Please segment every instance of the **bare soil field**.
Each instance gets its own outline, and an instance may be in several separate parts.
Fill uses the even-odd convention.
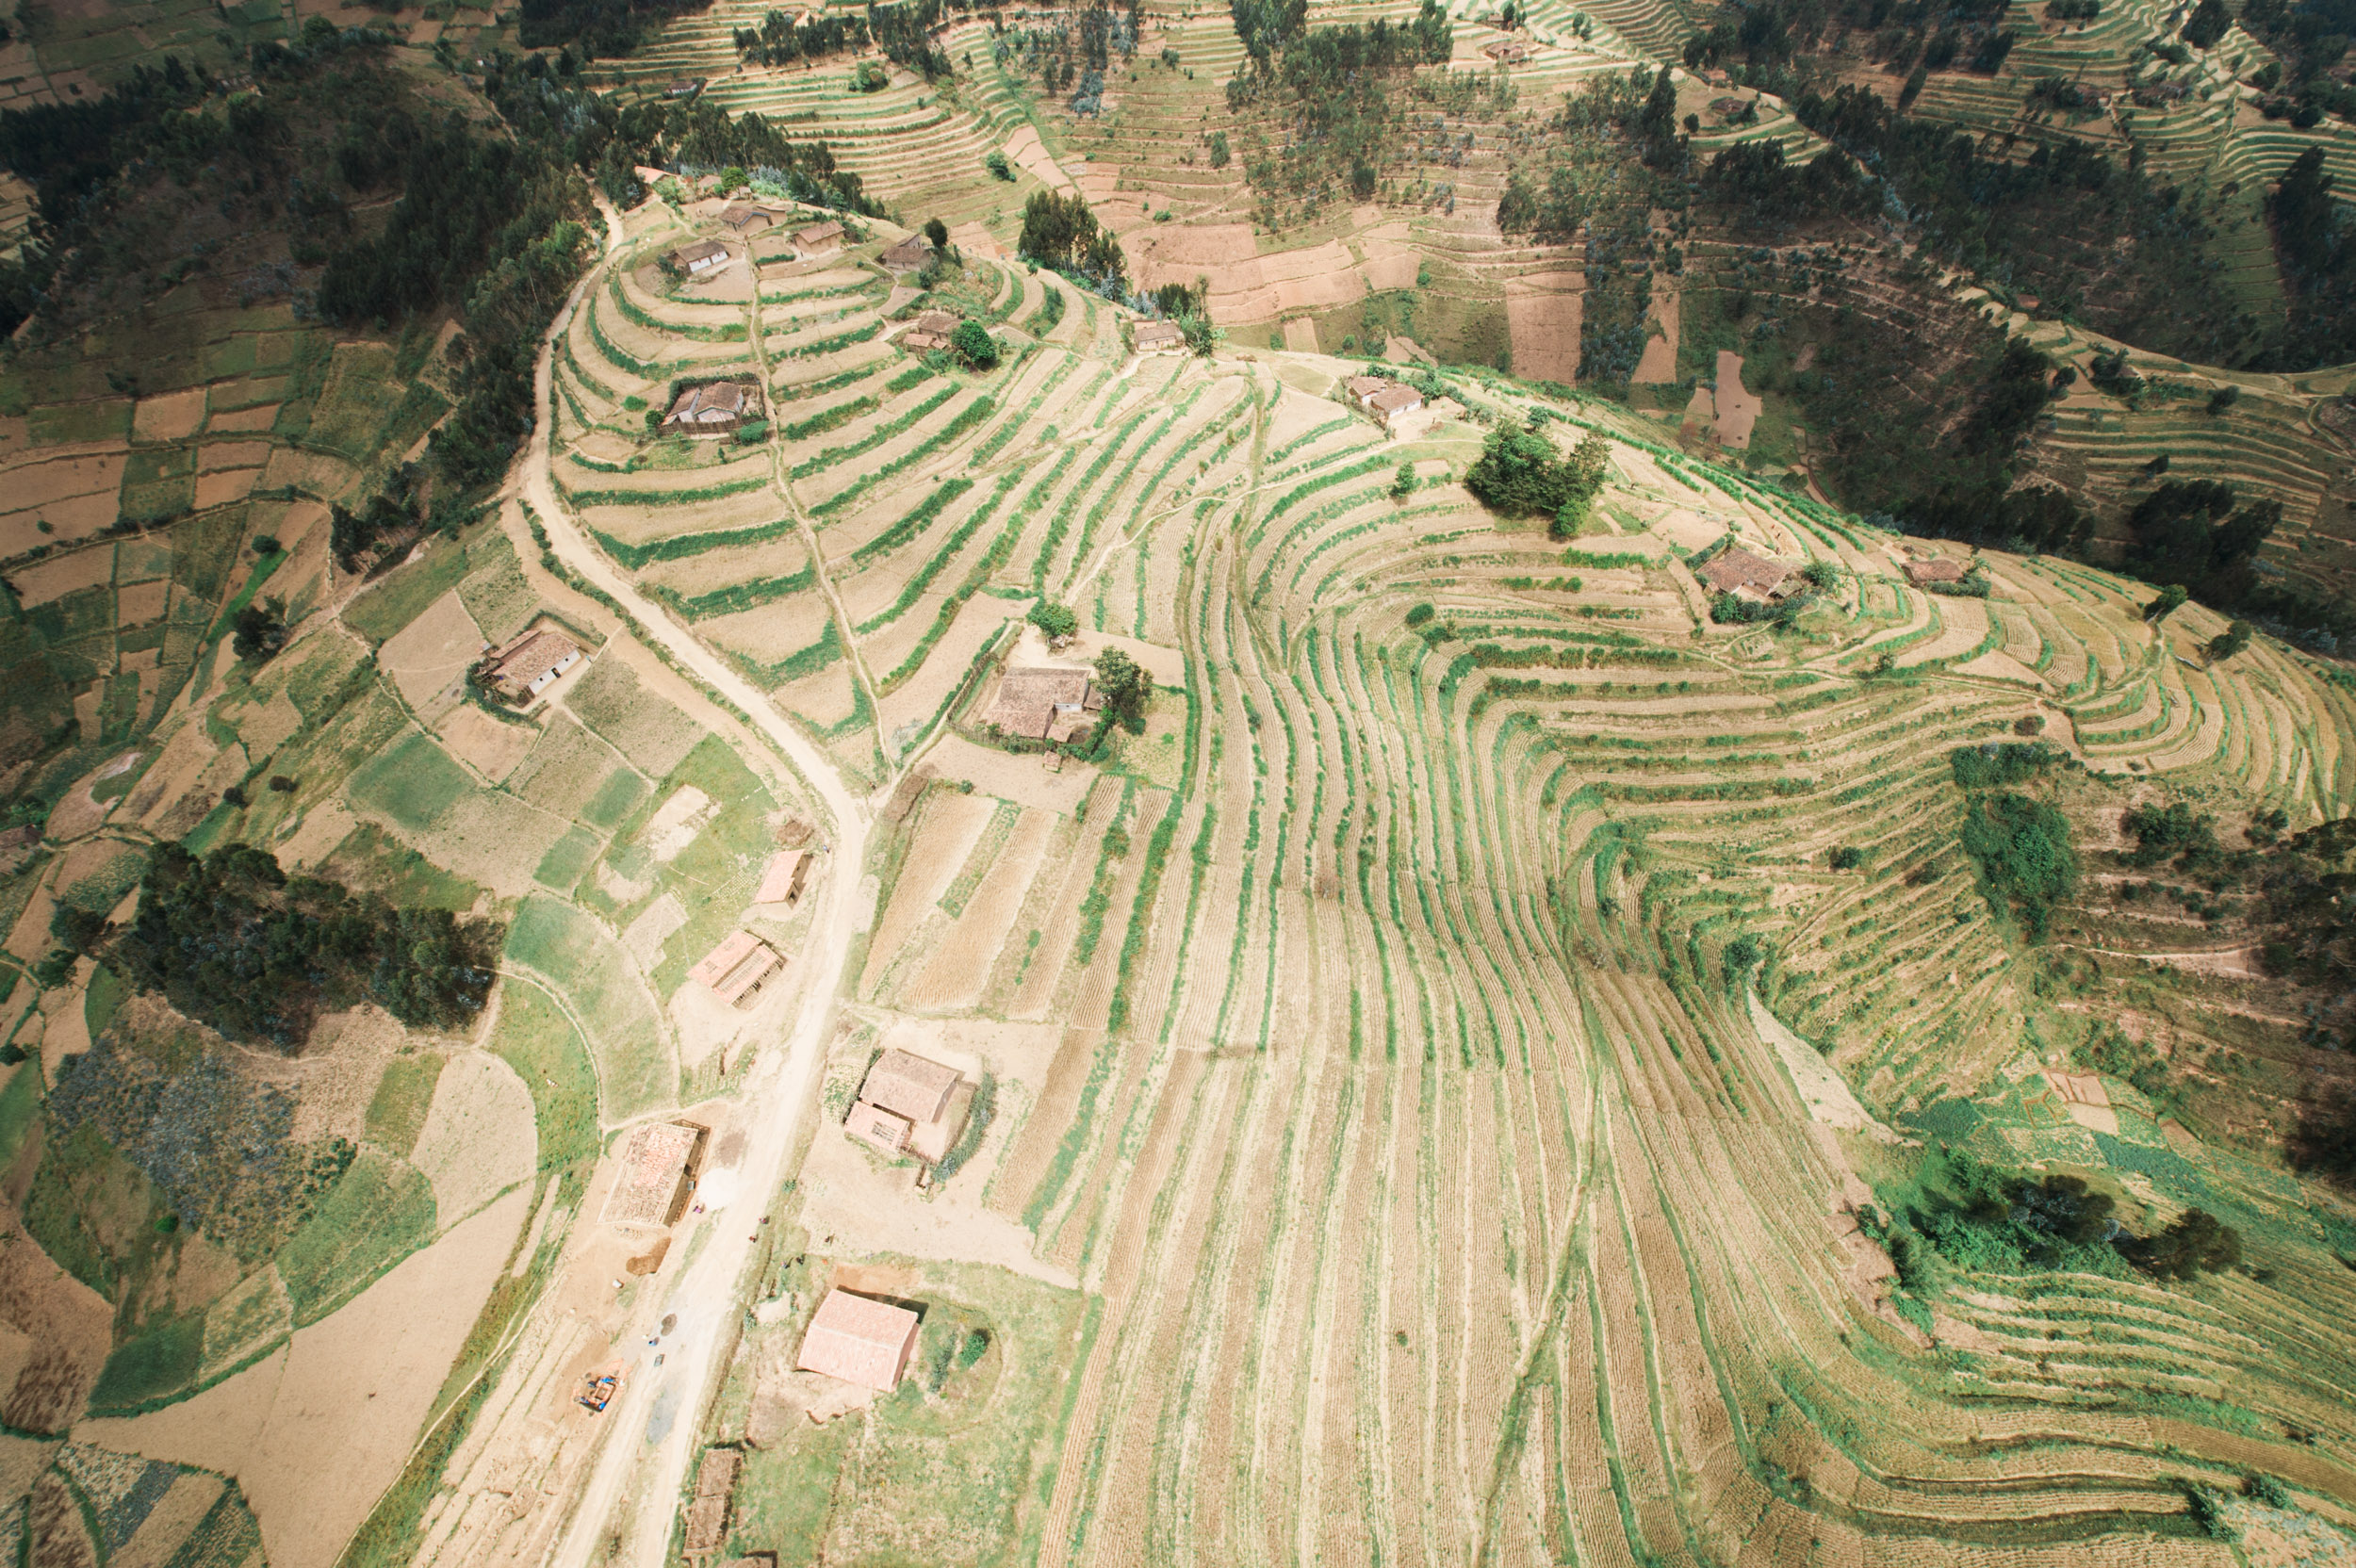
[[[346,1542],[404,1462],[448,1369],[522,1227],[532,1195],[518,1188],[406,1260],[330,1317],[296,1332],[288,1348],[180,1404],[139,1417],[84,1421],[76,1438],[115,1449],[218,1471],[237,1480],[260,1523],[270,1560],[291,1568],[331,1568]]]
[[[1718,352],[1716,371],[1716,433],[1721,444],[1728,449],[1747,449],[1754,425],[1764,405],[1759,397],[1745,390],[1742,383],[1742,356],[1723,350]]]

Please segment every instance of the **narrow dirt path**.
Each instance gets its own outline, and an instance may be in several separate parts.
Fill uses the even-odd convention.
[[[641,1359],[607,1416],[601,1447],[553,1560],[557,1568],[586,1568],[620,1503],[630,1504],[616,1563],[660,1568],[666,1556],[674,1514],[730,1334],[740,1282],[753,1253],[761,1213],[778,1185],[815,1095],[823,1052],[861,910],[859,888],[870,829],[870,803],[852,792],[824,750],[796,728],[761,692],[637,590],[633,581],[595,547],[556,495],[550,477],[553,351],[576,311],[604,278],[625,237],[618,212],[602,201],[607,253],[581,282],[545,336],[535,370],[535,427],[513,487],[542,517],[553,552],[564,564],[614,598],[644,639],[658,645],[706,689],[735,705],[805,781],[834,823],[834,839],[810,944],[798,960],[808,967],[803,1001],[781,1051],[764,1052],[744,1091],[743,1122],[753,1134],[735,1191],[709,1199],[711,1234],[691,1265],[672,1282],[663,1310],[678,1318],[658,1368]]]

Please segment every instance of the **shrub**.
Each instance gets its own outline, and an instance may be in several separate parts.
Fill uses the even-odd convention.
[[[2057,748],[2042,742],[2026,743],[2007,743],[1956,748],[1950,753],[1952,774],[1957,785],[1968,791],[2002,787],[2032,780],[2067,755]]]
[[[2006,792],[1977,798],[1966,815],[1960,844],[1979,868],[1982,891],[1994,910],[2016,914],[2032,942],[2044,939],[2053,907],[2075,890],[2078,867],[2066,819],[2051,804]]]
[[[1214,169],[1225,168],[1231,160],[1231,151],[1226,134],[1222,131],[1214,131],[1208,140],[1209,164]]]
[[[1398,466],[1389,493],[1394,498],[1404,499],[1415,491],[1416,480],[1414,464],[1410,461],[1403,461]]]
[[[1410,629],[1420,628],[1433,619],[1436,612],[1432,605],[1427,602],[1415,605],[1406,612],[1405,623]]]
[[[2122,815],[2122,829],[2137,840],[2137,848],[2127,856],[2130,865],[2151,866],[2169,858],[2188,866],[2214,859],[2219,852],[2211,817],[2196,814],[2182,801],[2164,807],[2137,807]]]
[[[981,323],[968,319],[960,322],[952,334],[951,348],[962,363],[972,368],[985,370],[996,368],[1000,358],[999,347]]]
[[[1016,177],[1008,159],[1003,152],[994,150],[985,155],[984,164],[986,169],[994,178],[1011,183]]]
[[[1026,619],[1051,640],[1059,640],[1073,635],[1078,626],[1076,613],[1068,606],[1042,598],[1031,609]]]
[[[1855,869],[1863,865],[1866,858],[1864,851],[1854,846],[1842,845],[1832,850],[1828,858],[1828,863],[1832,870],[1842,871]]]
[[[1739,983],[1764,959],[1767,951],[1757,937],[1745,933],[1730,940],[1722,953],[1722,964],[1726,983],[1730,987]]]

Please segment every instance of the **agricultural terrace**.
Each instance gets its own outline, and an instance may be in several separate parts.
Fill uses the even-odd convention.
[[[1243,347],[1506,366],[1526,379],[1624,385],[1663,444],[1792,482],[1862,511],[1885,504],[1889,477],[1827,430],[1865,416],[1830,389],[1852,384],[1909,410],[1903,427],[1938,431],[1961,418],[2005,331],[2024,333],[2080,370],[2078,384],[2022,460],[2094,512],[2098,540],[2118,538],[2141,466],[2167,451],[2176,477],[2222,480],[2286,509],[2265,558],[2290,578],[2336,587],[2351,580],[2340,439],[2326,418],[2345,374],[2256,375],[2138,352],[2147,389],[2132,397],[2097,391],[2084,372],[2101,339],[2032,295],[1928,265],[1879,219],[1798,220],[1719,202],[1657,204],[1632,148],[1562,128],[1566,104],[1643,66],[1670,68],[1694,168],[1739,145],[1772,141],[1792,166],[1812,162],[1826,145],[1775,93],[1678,67],[1686,41],[1708,23],[1700,7],[1530,5],[1510,35],[1469,12],[1454,17],[1451,55],[1386,87],[1371,200],[1337,197],[1339,172],[1298,175],[1282,102],[1229,107],[1224,91],[1246,59],[1226,12],[1145,12],[1133,54],[1115,53],[1092,110],[1065,83],[1049,91],[1043,62],[1070,59],[1077,22],[1063,10],[1007,16],[1003,29],[952,12],[936,38],[953,71],[934,82],[895,65],[880,91],[852,90],[853,53],[770,67],[739,59],[733,35],[761,25],[762,0],[725,0],[595,74],[630,95],[701,75],[711,101],[787,125],[814,122],[837,157],[909,224],[939,216],[968,257],[997,262],[1012,251],[1024,200],[1040,189],[1080,192],[1122,244],[1135,286],[1206,285],[1209,313]],[[2107,5],[2092,23],[2057,23],[2025,0],[2002,19],[2018,41],[1995,74],[1932,72],[1911,111],[2025,156],[2038,138],[2081,139],[2124,167],[2131,139],[2154,185],[2173,187],[2208,233],[2200,308],[2279,319],[2286,307],[2262,207],[2268,184],[2307,145],[2321,145],[2342,193],[2356,132],[2334,118],[2307,132],[2257,115],[2247,81],[2271,56],[2239,28],[2180,66],[2162,54],[2183,14],[2135,1]],[[1498,226],[1500,204],[1516,179],[1537,193],[1575,188],[1581,216],[1567,231]],[[1819,62],[1829,75],[1896,99],[1903,80],[1835,48]],[[2057,111],[2034,94],[2054,78],[2109,96],[2112,107]],[[1407,21],[1410,7],[1327,7],[1316,25]],[[1730,367],[1758,416],[1720,426],[1718,383]],[[2206,409],[2209,394],[2231,384],[2242,398],[2229,412]],[[979,173],[990,154],[1004,155],[1011,180]]]
[[[2128,805],[2164,797],[2310,825],[2356,806],[2349,693],[2315,662],[2267,641],[2211,663],[2220,618],[2190,606],[2154,626],[2136,584],[2056,560],[1982,554],[1987,598],[1920,592],[1903,566],[1935,549],[1663,444],[1644,417],[1460,370],[1445,377],[1465,415],[1391,439],[1340,394],[1356,363],[1281,350],[1130,360],[1113,307],[969,248],[934,290],[991,325],[1003,356],[989,372],[899,353],[875,254],[895,230],[820,262],[761,260],[752,286],[650,284],[640,259],[695,226],[659,200],[641,208],[561,341],[555,475],[601,547],[855,772],[884,781],[878,909],[826,1070],[820,1121],[704,1441],[749,1444],[727,1549],[813,1562],[882,1538],[924,1560],[1213,1560],[1262,1548],[1350,1560],[1729,1560],[1759,1540],[1858,1557],[2021,1546],[2095,1559],[2211,1560],[2184,1491],[2265,1468],[2326,1511],[2348,1504],[2347,1210],[2217,1121],[2210,1146],[2108,1066],[2109,1119],[2093,1131],[2044,1077],[2093,1049],[2091,997],[2125,951],[2135,999],[2200,1051],[2297,1066],[2301,1049],[2231,981],[2157,962],[2179,937],[2093,894],[2053,917],[2097,977],[2058,994],[1962,854],[1952,753],[2037,727],[2069,761],[2063,804],[2093,854]],[[2198,1285],[2164,1285],[2129,1270],[1974,1274],[1934,1303],[1902,1292],[1846,1205],[1904,1200],[1917,1142],[1937,1136],[2011,1168],[2043,1162],[2090,1173],[2145,1230],[2194,1203],[2232,1217],[2260,1267]],[[1039,596],[1074,608],[1084,653],[1118,646],[1158,672],[1145,723],[1056,760],[1002,743],[975,718]],[[838,1125],[879,1050],[917,1050],[982,1086],[972,1133],[924,1192]],[[1587,425],[1612,440],[1611,477],[1577,539],[1491,514],[1462,487],[1488,426],[1538,421],[1565,449]],[[908,1385],[861,1413],[791,1370],[801,1325],[829,1283],[932,1304]],[[772,411],[759,440],[686,447],[633,430],[676,377],[717,366],[760,379]],[[1726,542],[1830,578],[1789,626],[1721,624],[1687,561]]]

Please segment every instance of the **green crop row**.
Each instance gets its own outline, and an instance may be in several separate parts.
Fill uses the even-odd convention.
[[[877,372],[883,362],[879,362],[840,372],[806,386],[793,389],[796,395],[806,399],[818,397],[866,379]]]
[[[1023,531],[1019,519],[1005,526],[981,560],[969,571],[960,586],[947,596],[933,624],[901,662],[879,682],[879,690],[892,692],[915,674],[970,598],[1003,564]],[[900,601],[879,622],[902,614],[933,579],[953,559],[973,532],[994,514],[1016,480],[1010,476],[1001,482],[998,491],[904,589]]]
[[[882,532],[852,551],[851,560],[855,564],[861,565],[896,548],[920,532],[952,502],[971,489],[973,481],[952,477],[941,482],[925,499]]]
[[[896,460],[810,510],[824,516],[841,510],[876,485],[903,472],[970,432],[988,417],[996,405],[993,399],[985,395],[967,407],[934,435]]]
[[[614,490],[573,491],[559,483],[557,487],[568,503],[577,509],[589,506],[632,506],[686,504],[719,499],[764,488],[770,482],[765,475],[753,476],[687,490]]]
[[[593,527],[589,531],[603,549],[619,564],[633,571],[654,562],[682,559],[714,548],[763,543],[794,531],[796,525],[789,518],[749,528],[677,535],[643,545],[627,544]]]
[[[810,357],[837,351],[871,340],[881,332],[883,324],[879,319],[833,337],[800,346],[791,351],[787,357]]]
[[[740,321],[715,327],[667,321],[642,309],[627,297],[618,274],[609,274],[609,293],[624,317],[642,328],[666,335],[700,341],[744,341],[747,328]]]
[[[954,385],[945,385],[900,416],[880,425],[860,439],[843,447],[826,449],[792,467],[788,477],[796,481],[810,477],[834,465],[860,455],[889,441],[941,406],[954,395],[957,389]]]
[[[689,622],[755,609],[815,586],[815,567],[806,565],[801,571],[779,577],[758,579],[693,596],[684,596],[663,584],[648,584],[648,593]]]
[[[874,396],[862,396],[821,411],[804,419],[789,423],[782,428],[787,441],[797,442],[830,432],[881,406],[881,400]]]

